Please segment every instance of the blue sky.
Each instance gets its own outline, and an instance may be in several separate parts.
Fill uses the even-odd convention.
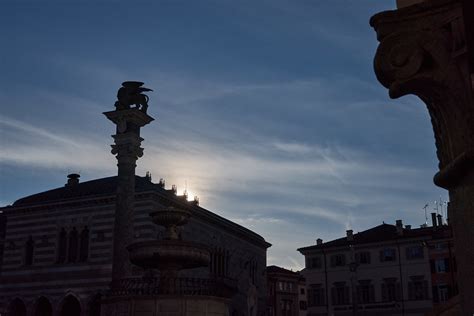
[[[357,232],[385,222],[392,223],[397,219],[416,226],[424,222],[423,205],[448,195],[431,182],[437,168],[434,141],[428,114],[423,104],[413,96],[391,101],[385,89],[375,79],[371,63],[378,43],[367,21],[374,13],[394,8],[394,1],[366,0],[181,1],[85,1],[21,1],[4,1],[0,16],[0,34],[3,40],[1,64],[0,115],[0,204],[6,205],[21,197],[64,185],[68,172],[80,172],[82,181],[116,174],[115,158],[109,152],[113,127],[101,113],[113,109],[116,92],[123,80],[140,80],[152,89],[149,113],[157,119],[143,130],[145,156],[138,161],[137,174],[152,173],[154,180],[164,178],[168,186],[175,183],[181,193],[186,184],[191,195],[199,195],[202,206],[258,232],[273,244],[268,253],[268,263],[295,269],[302,268],[303,258],[295,248],[313,244],[316,238],[327,240],[340,237],[350,228]]]

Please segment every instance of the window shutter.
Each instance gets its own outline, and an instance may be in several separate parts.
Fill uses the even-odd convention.
[[[375,302],[375,289],[373,284],[371,284],[369,288],[369,301],[371,302]]]
[[[382,249],[379,254],[380,260],[380,262],[384,262],[384,252]]]
[[[447,286],[448,292],[448,298],[451,298],[453,295],[453,291],[451,286],[449,285]]]
[[[436,272],[435,267],[435,262],[432,258],[430,261],[431,273],[434,274]]]
[[[362,261],[360,260],[361,256],[360,253],[356,253],[355,256],[355,262],[359,263]]]
[[[438,303],[439,301],[438,290],[437,286],[433,286],[432,289],[433,298],[433,302]]]
[[[450,270],[449,262],[449,258],[445,258],[444,260],[445,266],[445,272],[449,272]]]
[[[334,255],[332,256],[331,257],[331,267],[337,266],[336,265],[336,256]]]
[[[372,253],[368,252],[366,254],[367,263],[370,264],[371,262],[371,254]]]
[[[397,301],[401,301],[402,299],[402,290],[401,286],[403,286],[399,283],[397,283],[396,286],[396,297]]]
[[[324,290],[324,292],[321,288],[319,291],[319,303],[320,305],[324,305],[325,303],[325,293],[327,289]]]
[[[341,257],[342,266],[345,266],[346,264],[346,258],[345,254],[342,254]]]
[[[89,230],[86,226],[82,231],[80,237],[79,257],[79,262],[83,262],[87,261],[89,254]]]
[[[411,249],[410,247],[406,247],[405,249],[406,253],[406,259],[410,259],[412,258],[411,255]]]
[[[413,300],[414,298],[414,284],[413,282],[409,282],[408,285],[408,296],[409,300]]]
[[[336,293],[336,289],[337,288],[333,287],[331,289],[331,300],[333,305],[337,305],[339,302],[338,303]]]
[[[345,286],[347,287],[344,287],[344,302],[345,304],[349,304],[350,302],[350,296],[349,287]]]
[[[386,301],[388,300],[387,295],[387,288],[385,283],[382,283],[381,286],[381,291],[382,301]]]
[[[426,279],[423,283],[423,293],[424,297],[422,298],[427,299],[429,298],[428,287],[428,282]]]

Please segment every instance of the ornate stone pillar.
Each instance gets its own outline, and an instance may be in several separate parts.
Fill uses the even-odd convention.
[[[115,288],[120,286],[120,280],[127,277],[131,276],[131,269],[128,250],[126,248],[134,239],[133,224],[134,203],[135,185],[135,171],[137,159],[143,155],[143,150],[140,146],[143,140],[140,136],[140,128],[151,122],[154,119],[146,113],[148,98],[140,92],[151,90],[144,88],[140,88],[143,83],[137,82],[124,82],[118,93],[118,100],[115,104],[117,110],[108,112],[104,112],[104,115],[116,125],[116,134],[112,136],[116,142],[112,147],[112,154],[116,155],[118,163],[117,191],[114,227],[112,281],[111,287]],[[135,108],[130,106],[136,104]]]
[[[397,98],[409,94],[417,95],[427,106],[433,127],[439,163],[439,171],[434,177],[434,184],[449,190],[450,201],[448,206],[449,222],[453,226],[458,272],[458,278],[463,314],[471,316],[474,312],[474,103],[463,15],[463,7],[460,0],[431,0],[419,4],[392,11],[383,12],[373,16],[370,22],[376,31],[380,43],[375,57],[374,66],[377,78],[388,89],[391,98]]]

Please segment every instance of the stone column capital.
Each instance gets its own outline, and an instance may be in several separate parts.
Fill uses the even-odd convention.
[[[377,78],[388,90],[391,98],[396,98],[409,94],[417,95],[426,105],[430,115],[434,133],[440,172],[435,177],[435,183],[444,188],[454,187],[463,182],[462,175],[469,173],[474,166],[474,155],[470,149],[474,148],[474,107],[467,52],[462,7],[461,2],[456,0],[432,0],[398,10],[382,12],[372,17],[370,22],[376,31],[380,42],[374,61],[374,67]]]

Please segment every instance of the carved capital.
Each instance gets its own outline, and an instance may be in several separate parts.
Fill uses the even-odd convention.
[[[144,149],[138,145],[134,144],[123,144],[119,145],[111,145],[112,149],[111,152],[112,154],[117,156],[117,159],[124,158],[130,158],[136,160],[141,157],[143,156],[143,151]]]
[[[409,94],[417,95],[427,106],[433,127],[440,171],[435,178],[435,184],[447,188],[455,187],[461,181],[464,174],[468,174],[470,168],[474,168],[472,161],[472,148],[474,148],[474,106],[468,62],[461,3],[455,0],[433,0],[395,11],[382,12],[372,17],[371,24],[376,31],[380,43],[375,56],[374,67],[377,78],[388,90],[391,98],[396,98]]]

